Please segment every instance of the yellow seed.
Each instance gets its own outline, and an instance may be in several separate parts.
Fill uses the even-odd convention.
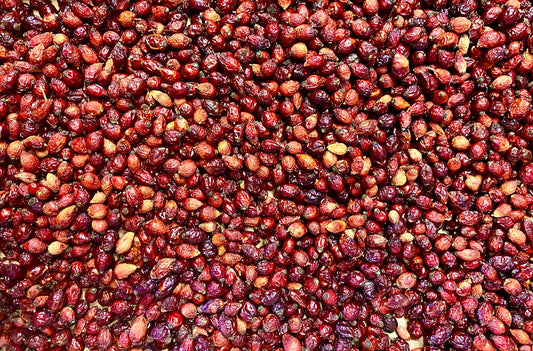
[[[468,139],[466,137],[462,136],[457,136],[452,139],[452,147],[458,150],[462,150],[462,151],[466,150],[470,147],[470,143]]]
[[[329,145],[328,145],[327,149],[332,153],[339,156],[345,155],[348,149],[347,145],[343,143],[334,143]]]
[[[334,233],[339,233],[345,231],[347,226],[345,221],[340,220],[335,220],[327,224],[326,228],[329,232]]]
[[[48,252],[53,255],[58,255],[62,253],[67,249],[67,245],[64,243],[57,241],[53,241],[48,247]]]
[[[508,233],[508,238],[514,243],[518,245],[522,245],[525,244],[527,239],[525,233],[519,229],[511,228]]]
[[[117,279],[124,279],[128,277],[130,275],[135,272],[138,267],[136,265],[127,263],[119,263],[115,268],[114,272]]]
[[[126,252],[131,248],[134,237],[134,233],[132,232],[126,232],[122,237],[118,239],[115,250],[118,254],[122,254]]]
[[[172,100],[169,95],[161,91],[155,90],[153,90],[148,93],[150,99],[151,98],[152,98],[160,104],[165,107],[172,107],[173,103]]]
[[[396,172],[396,173],[392,179],[392,184],[395,186],[402,186],[406,184],[407,180],[406,174],[404,170],[400,169]]]

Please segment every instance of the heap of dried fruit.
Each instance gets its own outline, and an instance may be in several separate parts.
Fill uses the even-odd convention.
[[[533,293],[528,287],[533,276],[533,124],[531,71],[533,67],[533,8],[528,0],[275,0],[57,0],[1,0],[0,15],[0,348],[8,350],[165,350],[407,351],[414,339],[427,350],[532,351]]]

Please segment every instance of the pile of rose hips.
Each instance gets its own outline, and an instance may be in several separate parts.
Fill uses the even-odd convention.
[[[528,285],[533,277],[533,144],[532,80],[533,56],[533,8],[527,0],[276,0],[28,0],[2,0],[0,12],[0,349],[13,350],[167,350],[408,351],[415,339],[425,350],[532,351],[533,294]]]

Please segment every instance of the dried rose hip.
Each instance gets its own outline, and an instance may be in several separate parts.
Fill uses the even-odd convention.
[[[138,1],[114,0],[4,1],[0,3],[0,323],[0,350],[310,350],[431,350],[531,350],[533,331],[532,265],[533,223],[530,217],[533,203],[533,128],[531,71],[533,67],[532,5],[526,1],[365,0],[361,1],[240,0]]]

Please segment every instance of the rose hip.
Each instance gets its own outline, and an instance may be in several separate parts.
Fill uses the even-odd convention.
[[[531,266],[533,182],[531,91],[528,81],[533,65],[531,30],[532,8],[528,2],[382,0],[305,2],[290,0],[267,1],[203,0],[155,2],[146,0],[59,1],[53,6],[41,0],[25,2],[6,0],[0,6],[0,280],[0,349],[73,350],[164,349],[175,350],[392,350],[423,349],[528,350],[533,332],[529,283],[533,277]]]

